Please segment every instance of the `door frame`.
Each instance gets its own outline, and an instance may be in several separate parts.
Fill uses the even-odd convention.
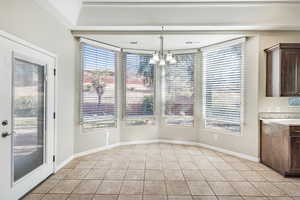
[[[1,37],[19,45],[23,46],[32,50],[40,53],[50,57],[54,60],[53,67],[53,71],[48,70],[48,65],[45,66],[47,69],[46,73],[54,73],[53,80],[53,96],[54,94],[53,101],[53,112],[57,114],[58,102],[58,88],[57,69],[58,63],[57,59],[57,55],[32,44],[14,35],[1,30],[0,31],[0,37]],[[54,157],[57,153],[57,134],[58,130],[57,123],[57,115],[56,115],[53,122],[53,147],[52,145]],[[14,60],[15,58],[19,58],[20,56],[25,58],[25,60],[34,61],[34,63],[41,63],[41,61],[40,60],[25,56],[18,52],[13,50],[11,55],[12,57],[12,70],[14,70]],[[52,166],[52,173],[55,173],[57,165],[55,160],[54,159]],[[14,185],[24,178],[24,177],[19,180],[15,182],[11,182],[12,185]]]

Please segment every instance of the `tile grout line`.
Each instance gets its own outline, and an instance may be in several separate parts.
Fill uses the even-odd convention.
[[[240,181],[232,181],[227,179],[223,174],[221,168],[216,168],[214,164],[209,159],[208,161],[213,165],[215,170],[224,178],[224,181],[210,181],[206,178],[196,162],[190,151],[186,149],[184,145],[172,145],[166,148],[160,145],[160,142],[159,145],[154,147],[159,148],[159,160],[152,159],[155,161],[157,161],[162,165],[160,169],[162,171],[164,180],[163,181],[166,193],[166,197],[169,199],[169,191],[167,185],[168,181],[173,181],[167,179],[165,171],[168,170],[172,170],[165,167],[164,163],[168,162],[164,158],[163,153],[164,149],[171,149],[172,154],[175,156],[177,165],[179,165],[179,170],[183,176],[183,180],[187,186],[191,197],[196,196],[208,196],[206,195],[193,195],[190,187],[188,182],[192,182],[195,180],[188,180],[184,173],[183,174],[184,169],[180,164],[180,154],[187,154],[191,158],[191,162],[197,166],[197,171],[203,176],[203,180],[209,187],[212,191],[214,195],[218,200],[221,195],[217,195],[209,183],[212,182],[227,182],[233,189],[238,195],[224,195],[227,196],[234,196],[239,197],[243,199],[250,197],[257,197],[250,195],[243,195],[237,190],[233,186],[233,182],[244,182],[248,183],[263,195],[258,197],[263,197],[267,198],[274,197],[283,197],[283,195],[278,195],[264,194],[252,183],[257,182],[268,183],[279,191],[283,194],[285,194],[284,197],[288,197],[294,199],[296,196],[289,192],[288,189],[282,189],[275,183],[288,183],[294,186],[298,186],[294,180],[289,179],[283,180],[279,177],[278,180],[271,177],[265,176],[266,175],[259,172],[260,171],[270,171],[266,169],[258,170],[255,165],[248,165],[248,163],[241,160],[243,164],[250,168],[244,171],[251,171],[256,173],[265,179],[262,181],[252,181],[240,174],[244,170],[239,170],[232,166],[231,165],[230,161],[224,159],[223,154],[216,154],[216,156],[221,158],[225,163],[230,165],[233,169],[232,170],[236,172],[246,180]],[[50,189],[45,193],[41,193],[43,199],[47,194],[60,194],[58,193],[49,193],[59,184],[65,180],[81,180],[78,184],[71,192],[66,195],[68,199],[73,193],[80,185],[85,180],[90,180],[84,178],[94,169],[96,165],[91,168],[88,171],[83,177],[71,177],[71,179],[65,179],[67,175],[66,174],[63,178],[59,178],[56,184]],[[144,199],[145,191],[146,176],[147,164],[147,157],[144,157],[144,170],[142,183],[142,199]],[[118,196],[118,199],[125,181],[127,181],[126,176],[129,170],[130,161],[125,169],[125,173],[123,176]],[[99,188],[105,179],[106,175],[110,169],[104,171],[103,179],[93,177],[91,180],[100,180],[101,181],[96,190],[93,196],[96,196]],[[118,150],[118,154],[125,155],[126,151],[124,152]],[[152,146],[149,155],[153,155],[155,159],[155,153],[152,152]],[[132,150],[131,148],[130,152],[136,152],[136,149]],[[147,155],[147,151],[145,151],[143,156]],[[210,154],[204,154],[205,158]],[[201,152],[201,147],[197,149]],[[99,161],[104,160],[102,157]],[[76,169],[76,167],[73,167],[72,170]],[[86,160],[78,160],[81,162]],[[178,180],[173,180],[174,181],[180,181]]]

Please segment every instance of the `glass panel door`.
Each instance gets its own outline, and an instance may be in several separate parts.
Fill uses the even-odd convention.
[[[45,75],[45,66],[35,64],[15,58],[14,62],[13,79],[13,108],[12,112],[13,114],[12,118],[13,126],[13,144],[12,151],[13,155],[12,159],[13,165],[13,178],[14,183],[43,164],[45,160],[45,102],[45,92],[46,88]]]

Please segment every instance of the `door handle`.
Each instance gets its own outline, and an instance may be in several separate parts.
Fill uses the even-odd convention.
[[[4,132],[1,134],[4,139],[6,137],[9,136],[13,134],[6,132]]]

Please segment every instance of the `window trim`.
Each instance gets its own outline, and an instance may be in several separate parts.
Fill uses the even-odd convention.
[[[79,82],[80,86],[80,90],[79,94],[80,98],[79,105],[79,123],[80,127],[84,130],[86,129],[90,130],[105,129],[113,129],[118,127],[118,99],[117,95],[118,89],[118,60],[119,58],[118,53],[122,50],[119,48],[103,43],[83,38],[80,38],[79,42],[80,64],[80,80]],[[84,98],[83,91],[83,87],[84,71],[83,60],[82,48],[84,45],[88,45],[96,48],[100,48],[105,50],[112,51],[115,53],[115,64],[114,68],[115,72],[114,79],[115,85],[114,89],[114,93],[115,97],[114,96],[115,104],[115,114],[113,119],[111,120],[98,120],[99,123],[109,121],[114,121],[115,123],[114,124],[116,125],[109,127],[96,127],[90,128],[84,127],[84,124],[90,124],[85,122],[84,122],[81,110],[81,106],[83,102],[83,96]]]
[[[195,128],[195,124],[196,124],[195,120],[196,120],[195,116],[195,112],[196,94],[196,76],[197,58],[198,60],[197,53],[200,52],[193,49],[189,51],[185,50],[171,51],[171,54],[172,52],[174,56],[179,55],[193,54],[194,59],[193,72],[193,90],[194,94],[193,101],[193,106],[192,111],[193,109],[193,114],[194,115],[190,116],[193,120],[193,121],[192,125],[187,126],[183,125],[171,125],[167,123],[167,120],[170,119],[179,119],[183,117],[176,115],[167,115],[165,114],[166,108],[165,101],[166,103],[165,95],[163,95],[164,90],[163,86],[165,85],[165,78],[164,80],[165,74],[165,68],[162,69],[161,80],[161,104],[162,110],[161,108],[162,113],[161,114],[161,118],[163,119],[163,123],[162,124],[166,127],[176,127],[191,128]]]
[[[203,126],[201,130],[210,132],[215,133],[230,135],[237,136],[243,136],[245,123],[245,90],[245,59],[246,47],[245,49],[246,43],[245,45],[247,37],[242,37],[240,38],[231,40],[205,47],[200,49],[201,51],[202,57],[201,61],[202,71],[201,79],[202,77],[202,114]],[[231,131],[227,129],[223,128],[220,128],[206,127],[206,120],[210,120],[205,118],[206,115],[205,108],[206,97],[205,92],[206,92],[205,85],[206,85],[205,80],[205,67],[206,69],[204,62],[204,54],[210,51],[216,50],[232,46],[239,44],[240,44],[242,53],[241,54],[241,69],[240,67],[241,73],[241,81],[240,86],[241,84],[240,95],[241,102],[240,107],[240,131],[238,132]],[[218,121],[222,121],[220,120],[215,120]]]
[[[157,112],[156,105],[156,84],[157,86],[156,79],[156,75],[157,65],[155,64],[153,64],[153,89],[153,115],[145,116],[141,115],[129,116],[126,115],[127,99],[127,95],[126,97],[127,91],[127,87],[126,83],[127,79],[126,77],[127,73],[127,54],[132,54],[139,55],[150,56],[153,54],[148,54],[144,51],[135,50],[133,51],[126,50],[125,53],[123,50],[122,53],[121,57],[122,59],[122,80],[123,84],[122,91],[122,120],[126,122],[126,120],[131,120],[140,119],[144,120],[145,119],[149,119],[155,121],[156,119]]]

